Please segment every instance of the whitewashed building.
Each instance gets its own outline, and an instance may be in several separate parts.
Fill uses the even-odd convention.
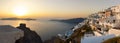
[[[0,25],[0,43],[16,43],[14,42],[24,36],[24,32],[21,30],[13,27],[9,25]]]

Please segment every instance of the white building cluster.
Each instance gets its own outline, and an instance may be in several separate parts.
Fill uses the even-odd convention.
[[[101,28],[103,30],[107,30],[112,28],[116,29],[120,29],[119,25],[120,27],[120,6],[115,6],[110,8],[109,8],[104,11],[93,14],[88,17],[89,23],[89,24],[92,28],[93,26],[97,28],[95,29]]]

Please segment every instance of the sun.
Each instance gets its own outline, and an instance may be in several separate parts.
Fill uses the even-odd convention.
[[[23,6],[18,6],[13,9],[13,13],[18,16],[24,16],[27,12],[27,8]]]

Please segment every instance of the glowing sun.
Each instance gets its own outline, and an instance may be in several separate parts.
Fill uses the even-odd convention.
[[[24,16],[27,12],[27,8],[22,6],[17,6],[19,7],[15,7],[13,10],[13,13],[18,16]]]

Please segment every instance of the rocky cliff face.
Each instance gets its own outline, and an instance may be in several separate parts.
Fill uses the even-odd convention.
[[[16,41],[16,43],[42,43],[41,37],[34,31],[31,30],[24,25],[26,24],[22,24],[18,27],[16,28],[20,29],[24,31],[24,37],[23,37]]]

